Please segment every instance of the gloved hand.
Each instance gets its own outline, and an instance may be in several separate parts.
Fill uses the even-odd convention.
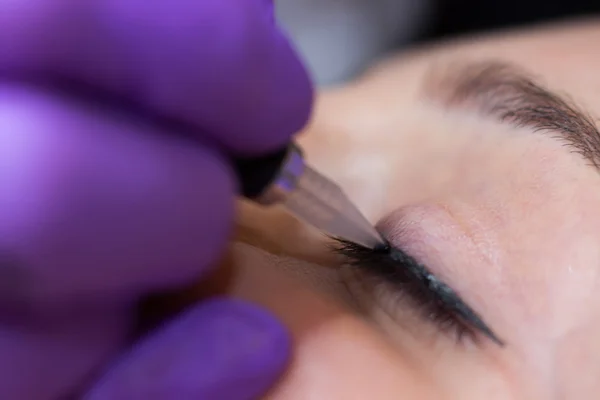
[[[232,155],[257,155],[281,147],[307,122],[313,96],[307,75],[287,41],[274,24],[271,0],[33,0],[0,2],[0,400],[60,399],[73,396],[98,400],[175,399],[249,399],[260,395],[274,382],[288,359],[289,339],[283,327],[265,311],[235,300],[216,300],[200,304],[149,337],[131,345],[137,299],[151,291],[176,288],[201,277],[218,258],[231,231],[236,180],[226,158]]]

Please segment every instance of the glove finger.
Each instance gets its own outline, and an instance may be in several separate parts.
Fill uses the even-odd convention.
[[[207,399],[240,400],[255,399],[264,394],[280,375],[289,357],[290,345],[288,334],[282,326],[267,313],[249,304],[234,300],[212,300],[195,307],[136,347],[111,369],[83,399],[90,400],[168,400],[172,399],[185,400]]]
[[[191,144],[120,115],[21,86],[0,85],[0,296],[7,300],[42,303],[55,299],[78,298],[82,296],[133,295],[153,289],[172,287],[200,276],[219,256],[230,232],[233,215],[235,184],[233,175],[223,158],[216,152],[195,142]]]
[[[125,343],[129,330],[130,312],[124,308],[110,306],[102,309],[90,309],[68,312],[60,315],[32,316],[10,320],[4,315],[0,318],[0,398],[4,400],[46,400],[63,399],[74,391],[81,389],[80,385],[93,372],[105,365]]]
[[[60,0],[32,0],[23,2],[0,2],[0,71],[18,71],[44,75],[48,77],[61,76],[90,84],[125,97],[156,113],[190,125],[216,140],[229,151],[250,154],[276,149],[289,141],[290,135],[302,128],[309,115],[312,99],[312,89],[306,72],[286,38],[273,22],[272,1],[262,0],[126,0],[94,0],[82,1]]]

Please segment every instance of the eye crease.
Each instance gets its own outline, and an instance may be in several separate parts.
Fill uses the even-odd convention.
[[[346,263],[356,268],[367,278],[375,279],[383,283],[388,284],[395,290],[406,295],[422,313],[424,318],[434,323],[439,328],[443,330],[451,330],[459,340],[466,336],[477,339],[477,331],[500,346],[504,346],[504,342],[494,333],[477,313],[463,301],[457,293],[433,274],[423,265],[402,250],[388,245],[373,249],[335,238],[334,250],[346,258]]]

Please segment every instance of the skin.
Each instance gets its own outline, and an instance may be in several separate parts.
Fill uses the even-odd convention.
[[[535,73],[547,87],[567,94],[592,115],[600,115],[600,56],[589,47],[600,41],[600,23],[591,21],[548,27],[448,43],[385,60],[352,84],[320,93],[312,122],[299,139],[313,165],[339,182],[371,221],[378,224],[394,244],[402,246],[461,294],[507,344],[503,349],[484,338],[459,341],[416,313],[389,289],[375,292],[354,283],[357,278],[327,248],[324,238],[279,210],[264,210],[242,203],[236,238],[215,277],[192,290],[193,299],[219,293],[247,299],[262,304],[281,318],[294,336],[295,357],[286,374],[270,394],[269,399],[594,399],[600,391],[600,218],[600,175],[582,157],[549,136],[509,126],[467,110],[448,109],[423,97],[424,80],[431,68],[458,61],[506,60]]]

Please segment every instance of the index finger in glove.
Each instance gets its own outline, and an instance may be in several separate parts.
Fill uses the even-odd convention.
[[[124,97],[155,113],[195,127],[230,151],[249,155],[274,150],[288,142],[290,136],[305,124],[311,108],[312,91],[307,74],[286,38],[273,22],[272,1],[264,0],[127,0],[32,0],[24,2],[0,2],[0,71],[31,74],[51,79],[58,76],[81,82]]]

